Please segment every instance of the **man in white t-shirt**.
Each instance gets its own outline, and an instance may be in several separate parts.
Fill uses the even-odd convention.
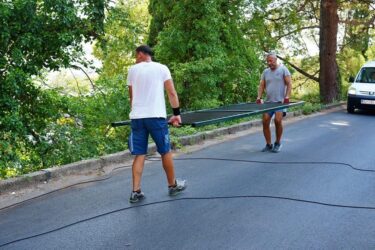
[[[129,68],[127,84],[129,88],[129,93],[131,104],[131,110],[130,114],[131,124],[131,133],[129,137],[129,150],[135,157],[132,168],[133,182],[133,189],[129,201],[133,203],[140,201],[145,197],[141,189],[141,179],[148,147],[148,138],[150,134],[162,158],[162,162],[167,178],[169,191],[169,195],[173,196],[178,194],[186,188],[186,181],[175,179],[174,166],[172,155],[170,151],[170,142],[164,94],[165,89],[173,110],[173,115],[168,121],[174,126],[180,126],[181,120],[178,95],[175,89],[169,69],[164,65],[152,61],[152,49],[144,44],[136,49],[136,64]]]
[[[262,103],[262,96],[264,91],[266,91],[266,102],[277,103],[289,103],[289,98],[291,94],[292,85],[291,84],[291,75],[288,69],[283,65],[277,64],[277,58],[276,54],[271,52],[267,55],[266,60],[269,68],[265,69],[262,75],[258,91],[257,103],[260,104]],[[266,145],[262,151],[265,152],[271,151],[276,153],[280,152],[282,146],[281,141],[282,134],[283,132],[282,119],[285,114],[286,110],[279,110],[263,114],[263,131],[266,142]],[[274,116],[275,127],[276,133],[276,139],[273,145],[271,143],[271,135],[270,124],[272,116]]]

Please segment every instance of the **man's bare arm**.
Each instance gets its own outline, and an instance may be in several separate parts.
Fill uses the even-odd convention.
[[[171,79],[164,81],[165,89],[166,89],[170,104],[172,107],[173,108],[178,108],[179,106],[179,101],[177,93],[175,89],[173,81]]]
[[[262,99],[262,97],[265,87],[265,80],[261,80],[258,88],[258,94],[257,99]]]
[[[132,106],[132,97],[133,99],[132,90],[132,86],[128,86],[129,95],[130,103],[131,108]]]
[[[290,98],[292,89],[291,76],[284,76],[285,85],[287,86],[286,93],[285,99],[286,98],[290,99],[288,98]]]
[[[174,110],[175,108],[179,114],[179,108],[180,106],[178,96],[176,91],[174,85],[173,81],[171,79],[164,81],[165,88],[167,92],[168,97],[170,104]],[[169,123],[176,127],[180,126],[181,122],[182,124],[181,116],[179,115],[174,115],[169,119]],[[175,109],[174,112],[175,114]]]

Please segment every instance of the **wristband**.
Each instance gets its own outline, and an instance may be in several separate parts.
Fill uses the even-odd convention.
[[[173,115],[176,116],[180,115],[181,111],[180,113],[180,107],[176,107],[178,108],[172,108],[173,110]]]

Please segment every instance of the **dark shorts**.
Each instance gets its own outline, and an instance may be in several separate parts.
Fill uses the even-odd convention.
[[[287,109],[279,109],[281,110],[277,110],[269,112],[268,111],[268,115],[272,118],[276,112],[282,112],[283,113],[283,117],[287,116],[286,115]]]
[[[131,132],[128,143],[129,149],[132,155],[143,155],[147,154],[148,148],[148,139],[150,134],[157,147],[157,150],[162,156],[170,151],[170,142],[168,124],[166,118],[144,118],[142,119],[135,119],[131,120]]]

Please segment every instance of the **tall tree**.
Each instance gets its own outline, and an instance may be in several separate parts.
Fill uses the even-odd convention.
[[[169,20],[170,14],[173,8],[176,4],[175,2],[171,1],[150,0],[149,3],[149,12],[152,17],[150,25],[148,41],[148,45],[152,47],[153,47],[157,44],[157,40],[159,32],[163,30],[165,23]]]
[[[254,52],[252,43],[244,39],[240,26],[243,2],[242,0],[229,1],[221,0],[217,1],[191,0],[173,2],[165,0],[150,3],[150,11],[153,15],[151,26],[150,43],[156,43],[156,59],[170,66],[173,71],[183,106],[190,108],[198,108],[210,106],[215,106],[225,103],[249,100],[249,97],[256,95],[256,87],[258,80],[258,59]]]
[[[321,0],[320,15],[320,41],[319,46],[320,70],[319,79],[320,93],[321,99],[323,103],[330,103],[334,101],[340,99],[340,84],[339,71],[336,59],[337,45],[337,37],[339,20],[337,10],[338,12],[338,5],[337,0]]]
[[[340,97],[340,86],[341,78],[335,58],[337,53],[343,52],[340,60],[350,60],[351,56],[355,52],[366,56],[366,52],[370,45],[375,26],[375,5],[373,0],[333,1],[323,0],[296,0],[290,1],[265,0],[261,1],[248,1],[247,30],[248,37],[255,40],[263,50],[275,49],[285,54],[281,58],[303,76],[319,84],[322,102],[332,102]],[[306,38],[315,42],[319,49],[319,60],[315,59],[307,53],[309,45],[306,44]],[[338,36],[339,30],[344,30],[344,40],[342,35]],[[347,53],[344,48],[353,49],[353,53]],[[336,76],[329,75],[336,72]],[[297,56],[305,59],[296,59]],[[345,29],[341,28],[345,25]],[[348,58],[343,58],[348,55]]]
[[[104,34],[94,48],[94,53],[97,58],[101,60],[103,65],[100,72],[100,79],[109,78],[118,78],[123,80],[130,65],[134,64],[134,53],[136,46],[144,43],[147,41],[149,28],[150,16],[148,12],[148,0],[119,0],[115,5],[109,8],[104,27]]]
[[[296,0],[290,1],[262,0],[264,1],[247,1],[247,14],[245,18],[246,36],[255,41],[260,49],[264,51],[275,50],[279,52],[279,58],[288,64],[302,75],[314,81],[319,82],[318,76],[319,72],[309,64],[295,62],[293,58],[298,57],[302,57],[306,58],[310,56],[307,43],[304,38],[308,37],[314,40],[319,34],[319,1]]]

